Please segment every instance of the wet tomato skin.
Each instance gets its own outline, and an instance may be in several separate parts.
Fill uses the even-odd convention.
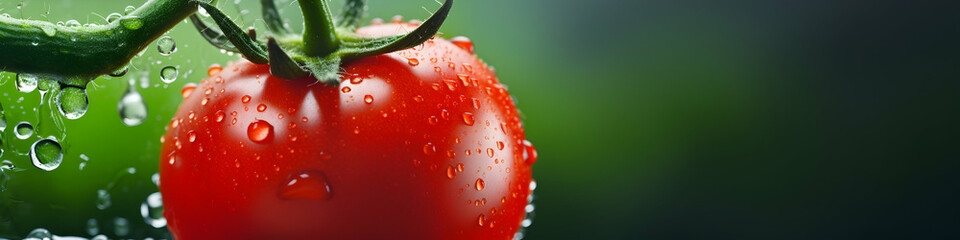
[[[269,67],[241,60],[215,71],[191,92],[184,91],[185,98],[163,138],[160,167],[161,189],[169,228],[177,239],[508,239],[519,229],[525,213],[535,152],[526,140],[514,103],[493,72],[462,43],[436,38],[412,49],[361,59],[345,65],[340,84],[335,87],[308,79],[287,80],[270,76]],[[392,35],[413,27],[403,24],[382,24],[358,29],[359,34],[374,36]]]

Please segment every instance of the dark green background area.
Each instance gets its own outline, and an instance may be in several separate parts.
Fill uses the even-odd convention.
[[[441,32],[447,37],[466,35],[474,41],[478,54],[493,67],[519,103],[528,137],[541,155],[534,167],[536,217],[525,239],[851,239],[874,238],[960,238],[960,179],[956,178],[960,157],[960,78],[958,5],[947,1],[790,1],[458,0]],[[67,121],[69,147],[63,165],[75,169],[81,152],[91,158],[89,170],[53,174],[39,185],[76,181],[76,177],[99,179],[132,166],[140,166],[131,187],[148,180],[159,152],[159,137],[179,101],[180,85],[201,80],[207,66],[236,59],[209,47],[186,22],[168,34],[176,39],[180,51],[169,57],[161,57],[153,44],[122,79],[99,79],[89,92],[92,105],[84,118]],[[31,19],[104,21],[91,11],[103,16],[144,1],[27,0],[22,15]],[[139,90],[148,100],[150,119],[138,127],[124,127],[116,116],[116,105],[128,79],[148,73],[151,88]],[[421,20],[440,5],[431,0],[369,0],[370,17],[389,18],[397,14]],[[242,0],[235,8],[230,0],[220,2],[229,15],[264,30],[255,0]],[[78,199],[77,208],[91,208],[101,181],[62,189]],[[2,90],[11,94],[0,98],[11,122],[21,118],[10,112],[19,96],[26,96],[26,116],[36,94],[15,93],[8,73]],[[148,188],[114,192],[131,196],[128,210],[118,209],[110,214],[129,214],[136,221],[138,201],[154,190]],[[179,65],[182,73],[195,72],[166,87],[159,80],[159,69],[165,65]],[[287,1],[283,11],[296,28],[298,6]],[[19,17],[14,0],[0,2],[1,11]]]

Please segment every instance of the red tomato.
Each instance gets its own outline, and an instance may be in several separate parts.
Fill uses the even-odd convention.
[[[451,41],[437,38],[412,49],[361,59],[343,66],[341,83],[337,86],[318,83],[312,79],[286,80],[271,76],[267,65],[258,65],[242,60],[223,68],[211,67],[210,76],[193,89],[184,89],[185,98],[163,138],[160,172],[165,213],[171,232],[178,239],[510,239],[519,230],[530,191],[531,165],[536,159],[535,150],[527,141],[515,106],[504,86],[500,84],[493,71],[475,55],[468,40]],[[359,29],[358,34],[372,36],[392,35],[416,26],[408,24],[381,24]]]

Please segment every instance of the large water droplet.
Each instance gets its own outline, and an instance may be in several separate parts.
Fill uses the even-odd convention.
[[[173,66],[165,66],[165,67],[161,69],[160,76],[161,74],[161,79],[163,82],[168,84],[174,82],[177,78],[179,74],[179,72],[177,68]]]
[[[130,30],[136,30],[142,27],[143,26],[143,22],[142,21],[139,17],[135,16],[125,16],[120,18],[120,23],[126,28]]]
[[[169,36],[165,36],[157,40],[157,48],[160,54],[164,56],[167,56],[177,51],[176,43],[175,42],[173,38]]]
[[[124,14],[130,14],[136,10],[136,7],[132,6],[127,6],[126,8],[125,6]]]
[[[128,126],[136,126],[144,122],[147,117],[148,113],[147,107],[141,94],[136,90],[136,86],[131,81],[126,91],[120,100],[117,105],[117,110],[123,123]]]
[[[318,171],[303,171],[292,175],[281,185],[280,196],[285,199],[303,199],[324,200],[328,199],[332,196],[331,188],[324,174]]]
[[[63,155],[62,149],[59,142],[51,139],[41,139],[32,144],[29,155],[35,167],[47,171],[51,171],[59,167],[62,161]]]
[[[483,190],[484,188],[484,181],[480,178],[479,177],[476,181],[475,185],[475,189],[479,191]]]
[[[25,139],[30,137],[33,133],[34,129],[32,125],[28,122],[19,122],[15,127],[15,134],[18,139]]]
[[[55,100],[56,103],[61,114],[68,119],[77,119],[81,117],[86,113],[89,106],[89,101],[86,93],[86,89],[71,87],[67,87],[60,91]]]
[[[99,189],[101,190],[97,190],[97,194],[96,205],[97,209],[103,210],[109,208],[112,204],[111,196],[107,190]]]
[[[475,123],[473,115],[471,112],[464,112],[463,115],[463,120],[466,125],[471,126]]]
[[[38,83],[38,78],[36,75],[23,73],[16,74],[16,86],[19,91],[27,93],[34,91],[37,87]]]
[[[154,192],[147,197],[146,201],[141,204],[140,213],[146,223],[151,226],[155,228],[161,228],[166,226],[167,221],[163,215],[163,211],[162,198],[160,192]]]
[[[267,122],[263,120],[257,120],[249,125],[247,133],[250,140],[257,143],[266,142],[270,141],[272,138],[273,126]]]

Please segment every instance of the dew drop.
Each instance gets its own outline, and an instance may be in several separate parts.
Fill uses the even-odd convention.
[[[281,198],[288,199],[301,199],[326,200],[330,198],[332,194],[331,188],[324,174],[318,171],[302,171],[288,177],[281,186],[279,194]]]
[[[30,123],[26,122],[19,122],[15,127],[15,134],[18,139],[25,139],[30,137],[33,133],[34,129],[32,125]]]
[[[475,189],[479,191],[482,191],[484,188],[484,181],[480,178],[479,177],[476,181],[475,185]]]
[[[164,56],[168,56],[177,51],[176,43],[174,39],[169,36],[165,36],[157,40],[157,48],[160,54]]]
[[[54,101],[56,103],[61,114],[68,119],[77,119],[83,116],[87,112],[89,105],[89,100],[85,89],[73,87],[67,87],[59,92]]]
[[[62,149],[59,142],[51,139],[41,139],[33,143],[29,154],[34,166],[46,171],[51,171],[59,167],[62,161],[63,155]]]
[[[47,36],[52,37],[56,35],[57,31],[55,26],[51,24],[42,24],[41,27],[42,30]]]
[[[33,230],[27,235],[25,239],[34,240],[49,240],[53,239],[53,235],[49,230],[42,228],[38,228]]]
[[[478,218],[478,222],[479,226],[484,226],[485,224],[485,217],[481,214]]]
[[[466,125],[471,126],[475,123],[473,115],[471,112],[464,112],[463,115],[463,120]]]
[[[131,83],[117,105],[117,110],[123,123],[128,126],[136,126],[144,122],[148,115],[148,111],[144,99],[140,93],[136,90],[136,86],[131,82]],[[188,96],[189,92],[184,95]]]
[[[126,218],[118,217],[114,219],[114,234],[118,236],[125,236],[129,233],[130,229],[129,222]]]
[[[456,169],[452,166],[448,166],[446,173],[446,176],[450,179],[454,179],[452,178],[456,177],[457,173]]]
[[[247,135],[251,141],[259,143],[266,142],[272,139],[273,126],[267,122],[263,120],[258,120],[248,125]]]
[[[505,146],[505,145],[502,141],[498,141],[496,142],[498,150],[503,150]]]
[[[112,77],[121,77],[125,75],[128,71],[128,66],[125,66],[109,74],[108,75]]]
[[[136,30],[142,27],[143,26],[143,22],[142,21],[139,17],[135,16],[124,16],[119,19],[120,23],[127,29],[132,30]]]
[[[466,51],[472,54],[474,53],[474,46],[472,42],[469,38],[462,36],[458,36],[456,37],[450,39],[450,40],[453,44]]]
[[[373,101],[373,97],[370,95],[365,95],[364,98],[364,102],[368,104],[371,104]]]
[[[21,92],[28,93],[33,91],[37,88],[38,82],[38,78],[36,75],[23,73],[16,74],[16,85],[17,89]]]
[[[526,140],[523,140],[523,145],[524,149],[522,152],[523,158],[526,163],[526,164],[530,165],[534,164],[537,160],[538,156],[538,154],[535,148],[530,141]]]
[[[160,75],[163,82],[169,84],[174,82],[177,78],[179,74],[179,72],[177,68],[173,66],[166,66],[161,69]]]
[[[197,135],[195,131],[193,130],[192,130],[188,132],[188,141],[191,142],[195,142]]]
[[[494,156],[494,150],[491,148],[487,148],[487,151],[488,157],[493,158]]]
[[[133,13],[136,9],[136,7],[132,6],[127,6],[126,8],[125,6],[124,14],[129,14]]]
[[[165,226],[167,222],[163,214],[162,195],[158,192],[154,192],[148,196],[146,200],[141,205],[140,211],[141,215],[146,223],[151,226],[155,228],[161,228]]]
[[[344,87],[340,90],[344,93],[347,93],[351,91],[351,88],[347,86]]]
[[[259,106],[258,104],[257,110],[260,112],[264,112],[267,108],[268,107],[264,104],[260,104]]]
[[[212,77],[218,74],[222,71],[222,67],[221,66],[217,64],[214,64],[209,67],[207,72],[208,74],[208,76]]]
[[[419,60],[415,58],[409,58],[408,60],[408,64],[411,66],[415,66],[419,65]]]
[[[221,122],[223,121],[225,117],[225,113],[221,110],[219,110],[216,114],[215,122]]]
[[[80,28],[82,25],[76,20],[71,20],[73,19],[66,21],[65,24],[66,27],[75,28]]]

